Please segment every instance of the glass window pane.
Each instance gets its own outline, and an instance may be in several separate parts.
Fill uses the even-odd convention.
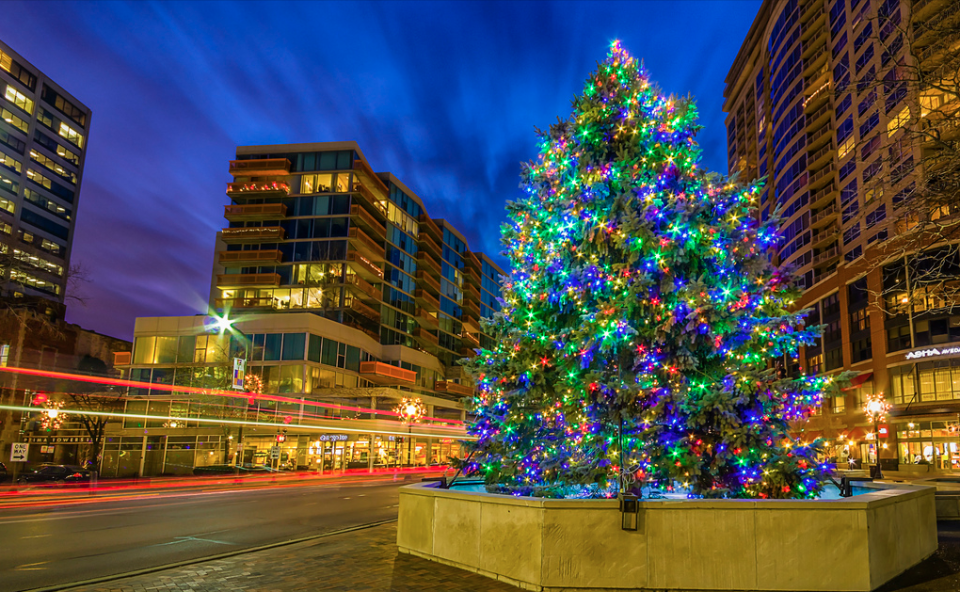
[[[151,336],[152,337],[138,337],[135,339],[134,356],[134,363],[141,364],[153,363],[155,351],[156,338]]]
[[[156,363],[163,364],[171,364],[176,362],[178,339],[176,336],[162,336],[157,337],[156,354]]]
[[[196,336],[181,336],[179,339],[179,343],[177,355],[177,363],[191,363],[194,359],[194,353],[196,345]]]
[[[273,361],[280,360],[282,334],[268,334],[265,336],[264,355],[263,359],[266,361]]]
[[[307,359],[310,361],[320,363],[322,337],[311,334],[309,337],[309,345]]]
[[[294,333],[292,334],[284,334],[283,340],[282,355],[283,360],[304,360],[305,337],[305,333]]]
[[[360,355],[360,349],[353,346],[348,346],[346,354],[346,368],[359,373]]]
[[[337,354],[339,343],[329,339],[323,339],[321,363],[326,365],[333,366],[337,366]]]

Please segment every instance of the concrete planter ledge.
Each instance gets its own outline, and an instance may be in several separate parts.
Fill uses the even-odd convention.
[[[933,554],[937,548],[934,488],[882,483],[864,483],[871,492],[840,500],[642,500],[636,531],[622,531],[617,500],[551,500],[441,489],[434,482],[401,487],[397,545],[400,551],[488,576],[528,590],[561,592],[569,590],[796,591],[871,591]]]

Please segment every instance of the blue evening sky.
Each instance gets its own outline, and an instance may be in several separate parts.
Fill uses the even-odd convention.
[[[83,290],[87,305],[71,304],[67,320],[114,336],[130,338],[136,316],[197,314],[206,310],[216,231],[222,227],[228,164],[237,145],[356,140],[376,171],[391,171],[423,199],[431,216],[448,219],[464,232],[472,248],[499,257],[499,226],[504,220],[504,201],[518,197],[519,163],[536,155],[534,127],[544,128],[570,113],[570,100],[615,38],[644,63],[667,93],[696,96],[705,128],[700,137],[706,167],[726,173],[722,101],[723,81],[758,10],[760,0],[734,2],[592,2],[312,3],[248,2],[106,3],[4,2],[0,38],[94,111],[74,242],[73,261],[82,263],[92,277]]]

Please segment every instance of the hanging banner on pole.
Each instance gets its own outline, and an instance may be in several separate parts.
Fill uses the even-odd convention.
[[[244,390],[245,366],[245,360],[241,358],[234,358],[232,388],[239,390]]]

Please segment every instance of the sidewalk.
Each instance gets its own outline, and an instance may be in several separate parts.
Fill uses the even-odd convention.
[[[138,592],[169,591],[216,592],[222,591],[277,592],[325,590],[336,591],[411,592],[517,592],[516,588],[479,575],[397,552],[396,543],[396,522],[375,527],[268,550],[249,553],[95,585],[70,588],[70,592]]]

